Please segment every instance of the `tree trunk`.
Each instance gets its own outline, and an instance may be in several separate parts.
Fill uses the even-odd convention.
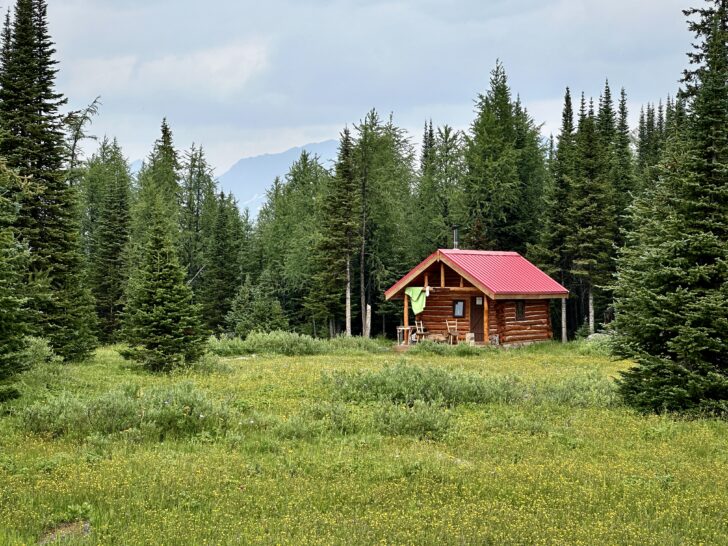
[[[590,334],[595,334],[595,327],[594,304],[594,299],[593,290],[592,286],[589,286],[588,291],[588,297],[589,319],[589,330]]]
[[[369,339],[371,332],[371,305],[367,305],[366,308],[366,318],[367,316],[365,333],[364,337]]]
[[[351,257],[350,254],[347,258],[346,283],[346,307],[345,311],[346,329],[346,336],[351,338],[352,334],[351,297]]]
[[[366,301],[366,292],[365,269],[365,242],[363,238],[362,242],[360,258],[361,263],[360,272],[360,296],[361,304],[362,326],[362,336],[366,338],[368,337],[367,327],[368,315],[368,307]]]
[[[562,331],[561,336],[562,343],[568,343],[567,316],[567,301],[564,297],[561,304],[561,327]]]
[[[332,339],[336,337],[335,324],[335,320],[331,317],[329,320],[329,338]]]

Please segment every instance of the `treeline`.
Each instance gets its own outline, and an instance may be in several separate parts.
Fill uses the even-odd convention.
[[[510,88],[503,64],[495,64],[488,91],[476,97],[473,123],[464,132],[426,122],[419,151],[404,130],[372,109],[357,123],[342,130],[335,166],[328,170],[319,158],[304,152],[285,177],[274,181],[256,221],[217,186],[211,167],[199,146],[180,154],[166,122],[139,174],[133,177],[118,142],[104,138],[93,156],[83,161],[78,150],[97,105],[63,116],[65,100],[55,89],[56,64],[44,0],[17,0],[13,14],[6,17],[0,54],[0,308],[0,379],[20,370],[24,336],[43,336],[67,361],[86,358],[98,343],[127,342],[125,354],[156,370],[194,361],[202,352],[205,335],[288,329],[321,337],[390,334],[400,319],[400,308],[384,301],[383,291],[436,248],[452,246],[452,226],[458,226],[468,249],[519,250],[570,289],[566,320],[568,337],[614,322],[620,351],[643,365],[623,382],[626,395],[637,404],[654,408],[661,396],[642,399],[651,378],[660,377],[683,406],[727,397],[726,226],[726,161],[728,132],[726,0],[709,0],[703,8],[685,11],[698,42],[680,94],[643,108],[636,129],[629,128],[626,91],[615,100],[608,82],[596,100],[566,90],[561,127],[557,137],[544,140],[540,126]],[[555,325],[561,324],[560,309],[553,309]],[[676,384],[694,381],[681,391]]]

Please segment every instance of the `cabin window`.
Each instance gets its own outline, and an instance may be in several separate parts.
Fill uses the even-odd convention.
[[[516,320],[518,321],[522,321],[526,319],[526,302],[524,301],[517,301],[516,304]]]
[[[453,300],[453,314],[454,318],[465,318],[465,300]]]

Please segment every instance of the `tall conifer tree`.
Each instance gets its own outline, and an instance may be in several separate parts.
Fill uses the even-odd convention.
[[[131,176],[128,164],[117,141],[104,139],[98,151],[89,161],[82,183],[84,190],[87,225],[85,232],[87,243],[89,277],[90,288],[95,299],[100,337],[105,342],[115,341],[120,326],[120,319],[123,309],[123,297],[129,274],[129,267],[125,259],[125,253],[130,236]]]
[[[582,94],[578,128],[576,135],[576,151],[575,174],[571,189],[569,213],[569,222],[570,232],[565,239],[565,247],[571,259],[571,273],[579,282],[582,294],[587,303],[589,330],[592,334],[595,330],[595,291],[609,284],[613,263],[614,251],[613,247],[616,229],[613,189],[608,178],[608,160],[603,141],[598,133],[597,122],[592,102],[587,110],[585,99]]]
[[[337,161],[334,176],[328,179],[323,197],[323,204],[321,210],[321,233],[316,246],[317,262],[317,272],[314,278],[315,288],[308,297],[307,306],[323,320],[339,320],[343,310],[344,330],[347,335],[352,335],[352,304],[354,260],[359,243],[360,196],[354,169],[354,144],[348,126],[341,134]]]
[[[47,8],[45,0],[17,0],[11,31],[3,32],[2,58],[3,64],[0,74],[0,155],[6,159],[9,167],[32,180],[33,190],[22,196],[19,191],[14,192],[21,202],[21,212],[16,222],[19,235],[30,247],[31,257],[27,286],[33,331],[48,338],[59,354],[70,360],[87,358],[96,343],[92,333],[93,311],[91,295],[84,287],[83,261],[80,250],[78,197],[75,188],[71,187],[64,172],[65,148],[61,108],[67,102],[55,89],[56,68],[55,51],[47,26]]]
[[[185,280],[185,272],[177,257],[176,233],[178,229],[177,223],[168,214],[168,207],[159,193],[149,201],[149,226],[146,240],[140,258],[137,281],[132,287],[125,312],[124,329],[125,337],[131,347],[123,355],[139,362],[152,371],[169,371],[173,368],[193,364],[204,352],[204,330],[201,323],[199,306],[193,303],[192,292]]]
[[[499,62],[491,74],[490,89],[485,95],[480,95],[476,101],[476,116],[466,140],[465,155],[467,170],[465,181],[466,219],[466,241],[472,248],[525,251],[527,244],[535,242],[539,212],[538,202],[541,197],[545,175],[545,157],[539,141],[539,130],[517,100],[513,102],[503,65]]]
[[[566,242],[572,234],[571,211],[572,187],[575,183],[576,171],[576,133],[572,100],[570,89],[567,87],[565,94],[561,128],[551,170],[552,184],[546,196],[546,211],[538,245],[532,246],[529,250],[529,257],[564,286],[573,289],[571,276],[573,259]],[[561,322],[563,326],[566,319],[564,315]],[[562,331],[562,340],[566,334]]]
[[[218,331],[222,326],[235,294],[235,290],[241,283],[240,252],[241,224],[237,205],[233,197],[220,192],[217,198],[215,215],[208,239],[203,271],[200,276],[197,300],[202,305],[203,313],[208,329]]]
[[[724,2],[714,17],[712,30],[706,41],[704,63],[695,73],[692,111],[684,133],[671,138],[665,160],[660,165],[658,182],[633,207],[635,230],[628,235],[627,246],[620,256],[616,295],[617,318],[615,326],[620,354],[636,359],[637,366],[625,374],[620,387],[626,400],[640,409],[651,411],[691,410],[728,414],[728,53],[725,46],[728,35],[725,28],[726,7]],[[698,36],[706,36],[702,28]]]
[[[202,279],[202,275],[206,260],[206,251],[210,238],[214,236],[213,225],[217,208],[216,193],[216,185],[213,175],[202,148],[193,147],[185,154],[181,184],[180,249],[180,261],[187,271],[187,277],[196,291]]]
[[[2,266],[0,270],[0,402],[4,396],[2,384],[23,369],[21,354],[24,347],[24,336],[26,332],[26,303],[22,290],[23,272],[27,264],[27,248],[18,240],[14,224],[19,211],[19,205],[5,197],[21,186],[21,182],[17,177],[4,163],[0,161],[0,262]]]

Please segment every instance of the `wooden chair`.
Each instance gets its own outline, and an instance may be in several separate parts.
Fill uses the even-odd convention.
[[[458,320],[452,321],[446,320],[447,333],[448,339],[448,343],[455,346],[458,342],[459,335],[458,330]]]
[[[423,321],[419,321],[415,320],[415,329],[416,343],[427,339],[428,333],[424,326]]]

